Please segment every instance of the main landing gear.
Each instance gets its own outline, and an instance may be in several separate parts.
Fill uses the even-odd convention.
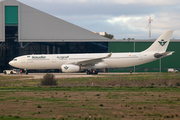
[[[25,72],[26,76],[28,73],[27,69]]]
[[[88,70],[86,71],[87,75],[92,74],[97,75],[98,73],[98,71],[96,70]]]

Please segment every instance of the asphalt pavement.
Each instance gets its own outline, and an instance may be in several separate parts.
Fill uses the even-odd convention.
[[[100,73],[97,75],[88,75],[85,73],[50,73],[55,75],[55,78],[73,78],[88,77],[99,77],[101,76],[97,76],[100,75],[115,74],[131,74],[129,73]],[[29,73],[28,75],[24,74],[20,74],[14,75],[16,74],[6,75],[2,73],[0,73],[0,75],[11,76],[33,76],[34,79],[39,79],[43,78],[44,75],[48,73]]]

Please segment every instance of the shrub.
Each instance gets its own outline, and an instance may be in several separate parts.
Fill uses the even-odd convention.
[[[48,74],[48,73],[42,77],[44,78],[42,79],[41,80],[41,85],[57,85],[57,80],[55,80],[55,76],[52,74]]]
[[[78,118],[81,118],[81,115],[78,115]]]
[[[20,116],[16,115],[15,114],[14,118],[20,118]]]
[[[41,105],[37,105],[37,108],[42,108]]]
[[[96,94],[96,96],[100,96],[100,94]]]
[[[180,82],[179,84],[177,81],[176,86],[180,86]]]
[[[87,99],[86,97],[85,101],[89,101],[88,97]]]
[[[58,115],[56,119],[59,120],[65,120],[67,118],[62,115]]]
[[[166,118],[170,118],[170,116],[171,115],[167,114],[162,117]]]
[[[4,118],[4,115],[0,115],[0,118]]]
[[[124,116],[125,118],[124,113],[120,113],[120,117],[124,118]]]
[[[156,85],[153,83],[151,83],[151,85]]]
[[[102,107],[104,105],[102,104],[98,105]]]

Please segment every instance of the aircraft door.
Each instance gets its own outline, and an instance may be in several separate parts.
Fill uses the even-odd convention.
[[[22,57],[21,59],[21,63],[24,64],[26,63],[25,58],[26,57]]]
[[[143,60],[143,55],[141,54],[139,54],[138,57],[139,60]]]
[[[56,63],[56,56],[53,56],[52,59],[52,63]]]

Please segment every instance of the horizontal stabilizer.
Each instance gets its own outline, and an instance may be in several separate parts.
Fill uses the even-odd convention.
[[[165,57],[171,55],[173,55],[171,54],[175,52],[173,51],[169,52],[159,53],[155,53],[154,56],[156,58],[160,58]]]

